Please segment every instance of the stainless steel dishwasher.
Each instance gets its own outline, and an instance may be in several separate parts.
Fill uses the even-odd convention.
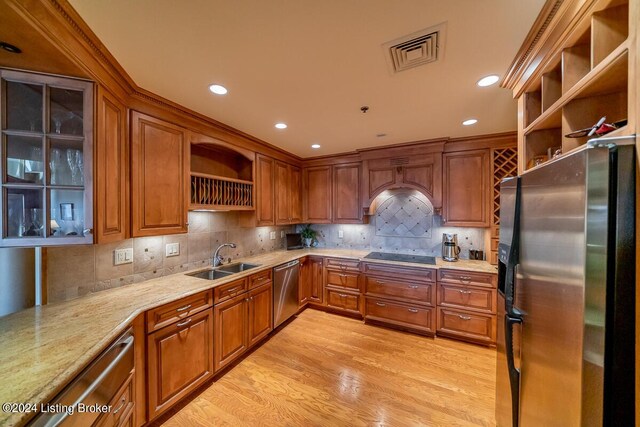
[[[280,325],[298,311],[298,300],[299,262],[300,261],[297,260],[278,266],[274,268],[273,314],[274,328]]]
[[[120,387],[129,376],[134,366],[134,340],[133,331],[129,329],[100,355],[74,380],[57,396],[50,403],[43,405],[52,412],[42,412],[28,425],[33,426],[89,426],[96,422],[100,416],[102,412],[95,412],[92,407],[108,405]],[[110,412],[115,412],[123,409],[121,405],[119,408],[111,408]]]

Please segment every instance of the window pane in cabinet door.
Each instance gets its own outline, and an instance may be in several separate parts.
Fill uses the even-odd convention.
[[[83,92],[81,91],[50,87],[50,128],[49,132],[52,134],[83,136]]]
[[[50,236],[55,237],[80,237],[84,235],[83,231],[85,227],[84,220],[84,191],[80,190],[62,190],[52,189],[50,192]]]
[[[38,189],[5,188],[4,192],[5,202],[3,216],[7,218],[6,227],[6,236],[10,238],[33,238],[44,237],[45,226],[42,205],[42,190]]]
[[[50,173],[49,182],[50,185],[61,186],[84,186],[84,165],[83,144],[83,140],[74,140],[50,139],[49,166]]]
[[[6,150],[7,154],[6,159],[6,171],[5,182],[10,183],[18,183],[39,184],[43,182],[44,168],[44,158],[42,148],[42,137],[31,137],[8,135],[6,137]]]
[[[43,104],[43,86],[38,85],[7,81],[6,84],[5,104],[7,107],[7,117],[6,127],[10,130],[17,130],[43,133],[43,114],[42,110]]]

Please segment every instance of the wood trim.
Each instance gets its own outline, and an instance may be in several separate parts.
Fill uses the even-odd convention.
[[[451,139],[444,145],[444,153],[456,152],[470,150],[474,150],[488,148],[503,148],[516,146],[517,142],[517,132],[503,132],[505,133],[500,133],[481,135]]]

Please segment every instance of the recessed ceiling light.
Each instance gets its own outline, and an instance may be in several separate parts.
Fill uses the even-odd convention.
[[[379,133],[375,135],[377,136],[376,137],[380,138],[385,137],[388,135],[385,133]]]
[[[311,148],[315,149],[319,149],[321,146],[318,144],[313,144],[312,143]]]
[[[276,123],[275,126],[277,129],[286,129],[287,127],[288,126],[284,123]]]
[[[466,126],[469,126],[477,123],[479,121],[476,119],[469,119],[462,122],[462,124]]]
[[[0,41],[0,48],[1,48],[9,52],[18,54],[22,52],[21,49],[14,45],[7,43],[3,41]]]
[[[498,82],[500,76],[496,75],[489,75],[479,80],[477,83],[478,86],[483,87],[489,86],[494,84]]]
[[[226,94],[228,91],[225,87],[217,84],[213,84],[209,86],[209,90],[215,94],[222,95]]]

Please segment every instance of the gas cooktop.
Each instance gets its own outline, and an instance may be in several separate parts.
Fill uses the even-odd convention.
[[[431,256],[422,256],[402,254],[392,253],[376,252],[372,252],[367,255],[363,258],[369,259],[384,260],[391,261],[406,262],[423,264],[436,265],[436,258]]]

